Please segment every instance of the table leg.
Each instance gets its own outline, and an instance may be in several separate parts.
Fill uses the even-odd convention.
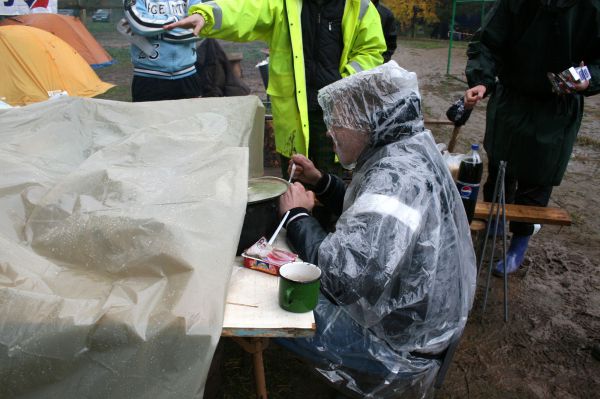
[[[254,342],[256,350],[253,354],[254,373],[255,377],[256,389],[258,399],[267,399],[266,381],[264,372],[263,353],[262,343],[260,337]],[[268,343],[265,338],[261,339],[264,340]]]
[[[231,338],[242,347],[242,349],[251,354],[252,354],[255,380],[256,391],[258,399],[267,399],[266,381],[264,371],[263,352],[268,345],[268,338],[258,337],[249,338],[235,337]]]

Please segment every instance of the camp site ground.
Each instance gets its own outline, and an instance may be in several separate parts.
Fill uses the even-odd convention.
[[[600,391],[600,362],[591,356],[592,346],[600,341],[600,216],[600,95],[586,100],[586,110],[580,132],[562,185],[554,190],[551,205],[569,210],[574,224],[569,227],[545,226],[532,240],[523,270],[509,278],[510,309],[508,322],[503,321],[502,280],[494,279],[487,309],[483,318],[481,311],[481,291],[477,295],[471,316],[439,397],[448,398],[594,398]],[[426,119],[443,119],[449,105],[464,92],[465,43],[456,43],[453,52],[451,76],[446,76],[447,40],[411,40],[401,39],[393,59],[405,68],[418,73]],[[265,352],[265,363],[267,386],[270,398],[329,398],[330,390],[300,362],[272,343]],[[98,98],[130,102],[131,67],[127,43],[114,30],[114,14],[111,23],[96,23],[89,14],[85,25],[117,62],[95,71],[103,81],[117,85]],[[231,341],[225,340],[218,372],[213,376],[218,382],[217,396],[228,398],[254,398],[254,384],[251,358]],[[264,89],[256,64],[264,58],[264,43],[239,44],[221,42],[227,52],[241,52],[243,76],[255,95],[266,101]],[[482,142],[485,123],[485,100],[475,111],[459,136],[457,151],[466,152],[470,144]],[[439,127],[433,132],[438,142],[449,142],[450,128]],[[276,175],[278,168],[274,164],[267,169]]]

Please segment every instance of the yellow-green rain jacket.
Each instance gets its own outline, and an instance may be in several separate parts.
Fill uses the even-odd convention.
[[[201,32],[202,36],[245,42],[258,40],[267,42],[270,50],[269,61],[269,82],[267,91],[271,100],[276,146],[278,152],[289,157],[293,152],[307,155],[309,142],[308,118],[301,23],[300,19],[302,0],[218,0],[192,6],[189,10],[189,14],[199,13],[204,17],[206,24]],[[369,0],[347,0],[342,20],[343,49],[339,69],[342,77],[375,67],[383,62],[382,53],[386,50],[386,46],[378,12]]]

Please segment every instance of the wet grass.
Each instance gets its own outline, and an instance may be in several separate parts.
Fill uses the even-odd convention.
[[[407,48],[424,49],[435,49],[446,48],[449,46],[449,42],[446,40],[428,39],[420,38],[414,39],[401,37],[398,44]],[[464,48],[466,49],[468,42],[453,42],[453,48]]]
[[[130,53],[129,48],[119,47],[108,47],[106,49],[116,62],[116,63],[121,65],[126,64],[128,65],[126,66],[131,66],[130,59]]]
[[[579,226],[583,224],[584,223],[586,219],[585,216],[580,213],[576,211],[574,211],[570,213],[573,225]]]
[[[595,150],[599,150],[600,152],[600,140],[593,138],[589,136],[582,135],[578,135],[576,142],[579,145],[593,148]]]
[[[122,101],[127,102],[131,102],[131,91],[129,87],[120,85],[116,85],[116,86],[110,89],[106,92],[102,94],[95,97],[95,98],[109,100]]]
[[[97,69],[96,72],[102,80],[116,85],[114,87],[105,93],[104,93],[96,97],[96,98],[131,102],[131,91],[130,86],[131,82],[132,66],[130,56],[129,48],[121,48],[108,47],[104,49],[111,55],[115,63],[107,67]]]
[[[585,119],[594,120],[600,120],[600,109],[597,108],[592,105],[591,106],[589,102],[585,104],[584,113],[584,121]]]
[[[105,32],[112,32],[116,30],[115,26],[118,20],[111,16],[111,21],[107,22],[95,22],[90,19],[92,18],[87,18],[85,22],[86,28],[94,35],[98,33]]]

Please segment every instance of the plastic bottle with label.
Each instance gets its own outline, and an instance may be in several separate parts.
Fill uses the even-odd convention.
[[[474,215],[483,169],[483,164],[479,152],[479,144],[471,144],[471,150],[461,162],[459,168],[457,180],[457,185],[469,223],[471,223]]]

